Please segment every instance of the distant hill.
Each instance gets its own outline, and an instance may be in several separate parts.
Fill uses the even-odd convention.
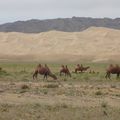
[[[11,23],[8,23],[0,25],[0,32],[15,32],[32,33],[36,33],[45,32],[53,30],[68,32],[77,32],[82,31],[92,26],[97,27],[105,27],[109,28],[118,29],[119,31],[120,27],[120,18],[113,19],[107,18],[95,18],[79,17],[74,17],[70,18],[63,18],[53,19],[43,20],[39,20],[35,19],[26,21],[19,21]]]
[[[80,32],[68,32],[52,31],[34,34],[32,32],[31,34],[23,33],[12,32],[6,33],[1,32],[0,35],[0,59],[3,60],[29,60],[31,61],[36,60],[40,61],[65,62],[80,62],[80,60],[85,60],[95,62],[114,60],[120,61],[120,30],[117,30],[99,27],[99,28],[95,27],[91,27],[84,31]]]

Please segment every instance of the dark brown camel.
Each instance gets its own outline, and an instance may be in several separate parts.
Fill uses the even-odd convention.
[[[106,71],[106,77],[105,75],[106,80],[107,78],[111,79],[111,74],[116,74],[118,79],[120,75],[120,66],[118,65],[113,66],[112,63]]]
[[[34,74],[33,75],[33,79],[36,78],[37,79],[38,74],[43,75],[44,75],[44,79],[47,79],[48,76],[52,77],[55,81],[57,78],[54,74],[52,74],[48,66],[46,65],[43,67],[40,63],[35,70]]]
[[[71,78],[71,74],[67,66],[66,64],[66,66],[62,65],[61,67],[63,68],[60,70],[60,76],[61,76],[63,72],[65,75],[66,76],[70,76]]]
[[[87,66],[89,67],[83,67],[82,63],[80,67],[79,63],[75,69],[75,73],[77,73],[79,70],[82,74],[82,72],[86,71],[91,67]]]

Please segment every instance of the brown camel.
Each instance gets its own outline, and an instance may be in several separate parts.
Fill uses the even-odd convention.
[[[83,67],[82,63],[80,67],[79,63],[75,69],[75,73],[77,73],[79,70],[82,74],[82,72],[86,71],[91,67],[87,66],[89,67]]]
[[[40,63],[35,70],[34,74],[33,75],[33,79],[36,78],[37,79],[38,74],[43,75],[44,75],[44,80],[46,77],[46,80],[48,76],[52,77],[55,81],[57,78],[54,74],[52,74],[49,68],[46,64],[45,64],[44,68]]]
[[[120,66],[116,64],[114,67],[112,64],[111,64],[106,71],[106,77],[105,75],[106,80],[107,78],[111,79],[111,74],[116,74],[117,76],[117,78],[119,78],[120,72]]]
[[[61,76],[63,72],[65,75],[66,76],[70,76],[71,78],[71,74],[67,66],[66,64],[66,66],[62,65],[61,67],[63,68],[60,70],[60,76]]]

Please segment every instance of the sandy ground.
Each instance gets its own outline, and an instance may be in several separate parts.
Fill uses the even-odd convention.
[[[92,107],[99,106],[103,103],[101,102],[106,102],[109,106],[113,107],[117,107],[120,108],[120,87],[119,85],[115,87],[113,85],[113,88],[110,84],[104,85],[97,85],[85,83],[74,85],[64,84],[64,87],[59,85],[58,88],[47,88],[46,84],[47,85],[52,83],[36,82],[38,83],[30,82],[23,82],[15,83],[7,82],[9,83],[0,82],[0,102],[2,103],[19,104],[38,103],[50,105],[59,104],[65,103],[65,104],[74,106],[75,107]],[[27,91],[19,92],[18,93],[15,91],[20,91],[22,85],[27,85],[30,87]],[[42,92],[38,93],[34,92],[37,90],[39,91],[39,89],[43,89],[46,88],[48,93],[44,94]],[[95,92],[101,91],[100,95]],[[55,84],[57,83],[53,83],[51,84]],[[71,93],[68,92],[72,91],[71,92]]]
[[[69,32],[71,33],[57,31],[53,31],[45,32],[37,34],[33,34],[15,33],[14,32],[10,33],[0,33],[0,59],[3,60],[11,59],[14,60],[31,60],[52,61],[63,61],[74,62],[83,59],[95,62],[114,60],[118,60],[120,59],[119,55],[120,51],[120,39],[119,41],[120,35],[120,31],[118,30],[109,29],[105,28],[98,28],[93,27],[81,32]]]

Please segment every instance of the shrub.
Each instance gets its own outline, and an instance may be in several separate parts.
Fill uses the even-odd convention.
[[[51,88],[58,88],[60,86],[57,84],[47,84],[42,87]]]
[[[29,89],[29,86],[27,85],[23,85],[22,84],[21,89]]]
[[[101,107],[106,108],[107,108],[108,105],[107,102],[102,102]]]
[[[97,91],[96,93],[95,91],[95,95],[102,95],[102,92],[101,91]]]

